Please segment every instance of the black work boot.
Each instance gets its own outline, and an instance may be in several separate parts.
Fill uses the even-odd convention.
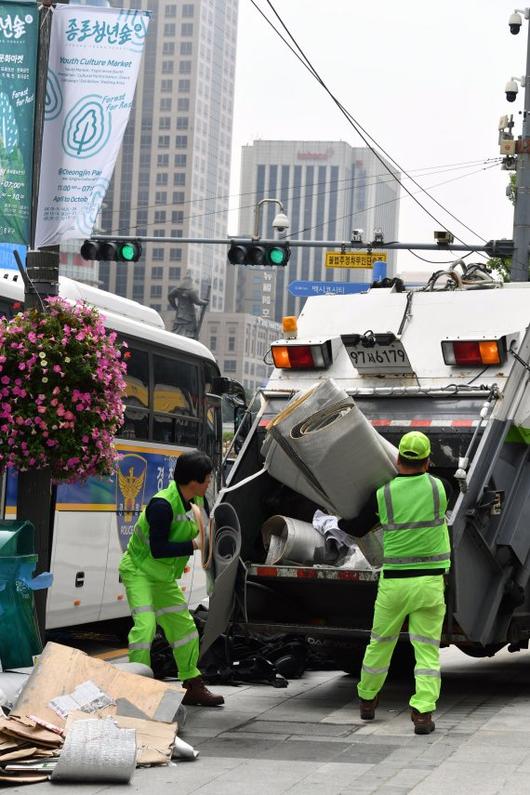
[[[435,730],[435,724],[432,718],[432,713],[430,712],[421,713],[413,707],[411,710],[411,719],[414,724],[414,728],[415,734],[424,735],[431,733]]]
[[[206,686],[202,677],[197,676],[182,683],[186,691],[181,703],[184,705],[191,705],[211,707],[216,707],[224,704],[224,696],[213,694]]]
[[[379,695],[375,695],[374,699],[367,700],[360,698],[360,718],[363,720],[373,720],[375,716],[375,711],[377,707],[379,700]]]

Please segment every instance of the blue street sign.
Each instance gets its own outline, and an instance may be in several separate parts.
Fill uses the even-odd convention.
[[[298,280],[289,283],[288,289],[291,294],[297,297],[304,297],[328,294],[349,294],[363,292],[369,289],[371,282],[359,283],[361,282],[338,282],[316,281],[306,281]]]

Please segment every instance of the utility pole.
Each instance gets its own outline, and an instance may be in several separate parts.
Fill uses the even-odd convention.
[[[43,310],[43,298],[59,294],[59,246],[42,249],[34,249],[38,191],[41,167],[41,156],[46,92],[47,70],[52,17],[51,0],[44,0],[39,12],[39,40],[36,82],[33,163],[33,191],[32,196],[30,248],[27,253],[24,303],[26,309]],[[55,508],[55,489],[52,485],[50,468],[42,468],[18,473],[17,484],[17,519],[29,520],[35,528],[35,550],[38,556],[36,573],[50,570],[52,537]],[[36,611],[41,639],[45,643],[46,588],[35,592]]]
[[[515,205],[514,213],[513,236],[514,247],[511,270],[511,281],[528,281],[530,241],[530,89],[530,26],[527,26],[527,48],[525,76],[518,80],[524,88],[524,103],[522,129],[522,134],[516,142],[515,150],[517,155]],[[510,17],[509,24],[510,32],[514,35],[519,33],[522,23],[522,18],[516,10]],[[517,93],[516,77],[511,79],[506,87],[506,96],[508,101],[514,101]],[[526,8],[522,11],[526,20],[530,18],[530,9]]]

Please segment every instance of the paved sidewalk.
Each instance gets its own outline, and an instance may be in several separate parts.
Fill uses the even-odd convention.
[[[441,795],[513,793],[519,795],[530,790],[530,659],[527,651],[514,655],[503,652],[492,660],[473,660],[452,649],[442,651],[444,670],[442,697],[436,717],[436,732],[427,736],[415,736],[407,707],[411,686],[409,681],[387,683],[374,723],[360,722],[354,695],[355,680],[338,672],[309,672],[300,680],[292,680],[287,689],[275,689],[269,686],[212,687],[226,696],[226,707],[218,709],[188,708],[188,720],[179,735],[201,752],[195,762],[178,762],[169,767],[137,770],[129,787],[108,784],[64,785],[70,793],[100,794],[167,793],[210,795],[281,795],[337,795],[341,793]],[[59,785],[47,783],[9,789],[15,793],[26,791],[32,795],[57,791]]]

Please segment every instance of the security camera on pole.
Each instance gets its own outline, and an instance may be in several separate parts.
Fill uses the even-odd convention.
[[[527,90],[530,72],[530,34],[527,30],[527,52],[525,76],[520,78],[512,77],[505,86],[506,100],[512,102],[516,101],[518,90],[518,82],[524,89],[524,102],[522,134],[515,143],[515,152],[517,156],[516,167],[516,185],[513,236],[513,242],[514,246],[511,270],[511,281],[528,281],[529,272],[530,230],[530,92]],[[514,35],[518,34],[522,25],[521,13],[528,22],[530,15],[530,8],[515,9],[508,22],[510,32]]]

